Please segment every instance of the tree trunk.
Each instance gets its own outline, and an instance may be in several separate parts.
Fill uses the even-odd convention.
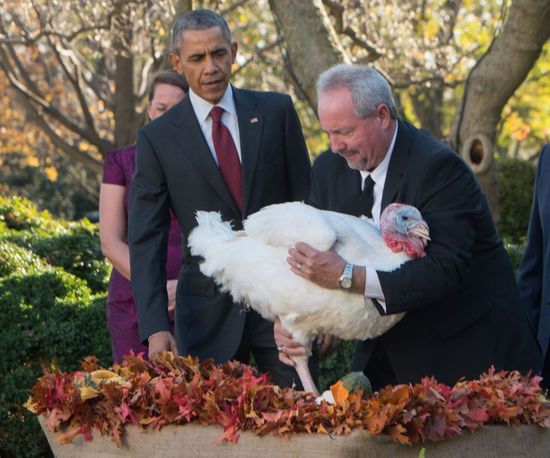
[[[456,115],[451,141],[454,147],[472,167],[478,176],[481,185],[487,195],[493,215],[498,219],[497,169],[493,161],[496,132],[502,110],[509,99],[524,80],[540,54],[543,46],[550,35],[550,2],[546,0],[513,0],[507,19],[500,34],[494,41],[486,53],[472,69],[466,82],[461,108]]]
[[[115,132],[115,143],[117,147],[125,146],[134,142],[136,137],[135,114],[135,102],[133,86],[133,56],[116,55],[116,63],[114,104]]]
[[[270,7],[274,15],[278,28],[285,40],[286,62],[287,69],[298,92],[308,103],[312,109],[316,112],[316,82],[319,75],[332,66],[344,62],[349,62],[349,58],[340,44],[337,34],[331,24],[321,0],[298,1],[294,0],[269,0]]]
[[[420,126],[430,131],[436,137],[440,139],[443,137],[442,124],[443,126],[443,105],[444,85],[442,80],[432,82],[431,87],[422,86],[411,89],[411,97],[413,104],[413,109],[419,121]]]
[[[193,0],[177,0],[175,6],[175,15],[174,20],[178,19],[180,17],[184,14],[193,9]]]
[[[113,45],[114,47],[116,68],[115,73],[114,113],[115,127],[114,135],[116,148],[128,145],[135,142],[137,125],[136,124],[136,102],[134,88],[134,58],[131,51],[130,46],[133,37],[131,25],[129,19],[126,15],[122,14],[117,18],[120,29],[120,36],[115,39]]]

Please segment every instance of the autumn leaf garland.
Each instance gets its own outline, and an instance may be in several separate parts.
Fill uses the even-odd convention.
[[[225,429],[218,441],[237,442],[239,431],[250,431],[259,435],[272,434],[283,436],[299,433],[345,435],[354,430],[367,430],[371,435],[386,434],[401,444],[446,440],[466,430],[474,430],[485,424],[536,424],[550,429],[550,401],[544,397],[539,386],[540,376],[523,376],[516,372],[497,371],[491,369],[477,380],[462,381],[451,387],[438,383],[434,378],[425,378],[419,384],[388,386],[366,399],[360,391],[349,393],[338,384],[332,387],[335,405],[324,402],[317,404],[312,394],[281,388],[270,384],[265,374],[259,375],[250,367],[237,362],[229,362],[222,365],[189,357],[176,357],[170,353],[163,353],[149,363],[139,356],[127,356],[122,365],[114,365],[111,371],[100,368],[93,357],[83,360],[83,370],[71,373],[47,372],[38,380],[26,405],[29,410],[46,417],[48,429],[58,433],[56,439],[62,443],[71,442],[76,435],[83,435],[86,440],[91,440],[93,431],[109,436],[120,446],[125,425],[131,424],[144,428],[158,429],[167,424],[183,424],[194,422],[204,425],[221,425]]]

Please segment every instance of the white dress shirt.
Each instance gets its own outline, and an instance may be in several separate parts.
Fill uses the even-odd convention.
[[[396,126],[391,143],[385,156],[381,163],[371,172],[365,171],[360,171],[362,179],[362,186],[363,188],[366,177],[370,175],[374,183],[373,193],[374,201],[372,209],[372,216],[376,224],[380,225],[380,219],[382,199],[383,192],[390,160],[395,144],[397,133],[398,125],[396,122]],[[366,266],[366,271],[365,294],[366,298],[372,298],[377,299],[382,307],[386,310],[385,303],[385,298],[381,286],[378,275],[375,269]]]
[[[190,88],[189,93],[190,102],[193,108],[203,134],[206,140],[216,164],[218,164],[217,157],[213,143],[212,136],[212,121],[210,113],[214,105],[198,96]],[[228,85],[224,95],[216,105],[224,109],[221,120],[224,125],[229,129],[238,153],[239,159],[242,164],[240,138],[237,115],[235,104],[233,97],[232,86]]]

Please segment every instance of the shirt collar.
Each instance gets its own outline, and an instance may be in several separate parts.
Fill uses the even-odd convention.
[[[205,122],[209,116],[212,109],[215,105],[214,105],[195,94],[191,88],[189,94],[190,101],[192,105],[198,120],[201,123]],[[232,115],[236,118],[237,116],[235,104],[233,96],[232,86],[229,84],[224,94],[220,100],[216,105],[224,109],[224,111]]]
[[[396,140],[398,128],[398,122],[396,122],[395,130],[391,142],[384,158],[380,164],[371,172],[365,171],[360,171],[363,181],[366,177],[370,175],[375,183],[385,182],[385,178],[388,169],[390,160],[392,155]]]

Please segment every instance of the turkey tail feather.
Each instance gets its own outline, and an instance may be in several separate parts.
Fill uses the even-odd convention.
[[[237,233],[233,231],[229,222],[222,221],[220,213],[214,212],[196,211],[196,218],[198,226],[193,229],[189,235],[188,240],[188,244],[191,249],[191,253],[206,258],[213,252],[219,249],[219,245],[234,239]]]

